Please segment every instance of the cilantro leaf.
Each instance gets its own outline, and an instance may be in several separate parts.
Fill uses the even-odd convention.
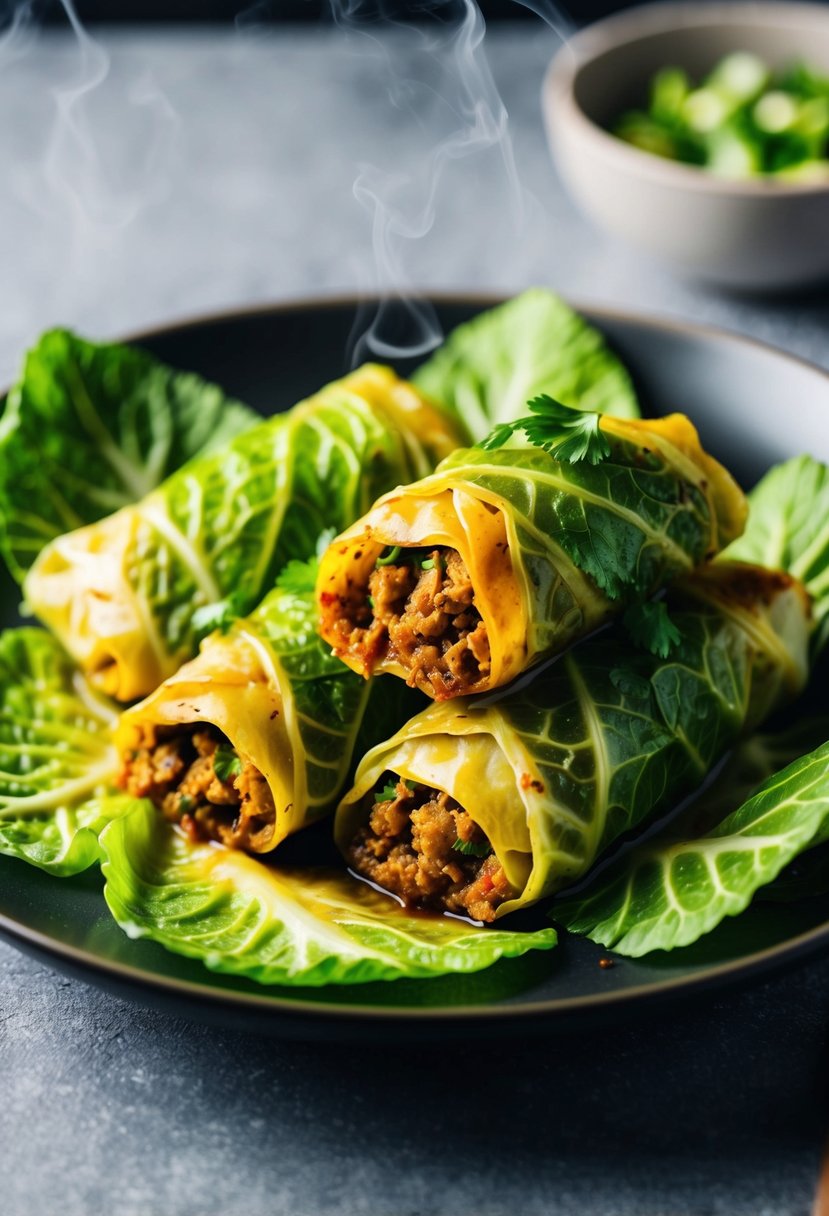
[[[661,658],[667,658],[674,646],[678,645],[682,639],[681,634],[670,618],[667,606],[663,600],[635,604],[627,609],[623,617],[624,626],[631,639],[636,645]]]
[[[319,566],[318,558],[312,558],[306,561],[295,559],[288,562],[279,573],[276,583],[278,589],[291,593],[301,595],[312,593],[315,589]]]
[[[381,790],[375,792],[375,803],[381,803],[387,801],[393,801],[398,797],[397,786],[402,784],[406,790],[411,791],[411,786],[405,779],[399,779],[396,782],[392,781],[386,783]]]
[[[316,543],[315,555],[307,560],[291,559],[282,569],[276,579],[276,587],[291,594],[303,595],[314,593],[319,570],[320,559],[335,537],[336,533],[334,527],[321,531]]]
[[[213,765],[214,772],[219,781],[226,783],[233,777],[241,773],[241,760],[235,751],[228,746],[220,745],[214,754]]]
[[[523,419],[513,423],[508,423],[496,425],[482,440],[480,440],[477,446],[484,450],[495,450],[504,446],[512,436],[516,430],[521,428],[521,423],[527,419]]]
[[[600,426],[601,414],[566,406],[548,395],[540,395],[527,403],[531,414],[512,423],[497,425],[479,445],[483,449],[492,450],[502,447],[516,431],[523,430],[530,443],[548,452],[561,462],[578,463],[583,460],[595,465],[610,455],[610,445]]]
[[[452,844],[452,849],[466,856],[474,856],[479,858],[483,858],[489,855],[492,851],[492,847],[488,841],[481,843],[477,843],[473,841],[464,841],[459,838]]]

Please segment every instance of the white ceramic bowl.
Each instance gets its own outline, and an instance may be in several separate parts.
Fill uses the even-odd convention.
[[[829,184],[725,181],[701,169],[648,154],[611,135],[607,128],[626,110],[644,105],[651,76],[662,67],[680,65],[698,80],[729,52],[746,49],[777,68],[801,57],[829,74],[829,5],[790,3],[664,3],[631,10],[586,28],[561,49],[550,66],[543,89],[543,109],[551,148],[561,174],[576,200],[597,223],[677,271],[736,289],[767,290],[797,287],[829,280]]]

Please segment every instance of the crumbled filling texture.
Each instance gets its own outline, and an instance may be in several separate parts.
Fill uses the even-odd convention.
[[[369,668],[387,658],[398,662],[410,673],[408,681],[411,685],[428,685],[437,698],[460,695],[490,673],[490,647],[485,624],[475,604],[475,592],[466,565],[456,550],[447,548],[421,549],[391,550],[392,561],[382,556],[369,578],[367,591],[356,589],[339,604],[341,615],[336,627],[346,649],[358,652]]]
[[[443,792],[393,778],[376,796],[367,826],[360,830],[348,850],[348,860],[355,871],[379,886],[399,896],[407,906],[420,906],[472,917],[479,921],[492,922],[498,905],[515,894],[484,833],[464,809]]]
[[[234,848],[256,850],[268,842],[273,833],[275,818],[274,800],[266,780],[254,765],[238,756],[224,735],[215,726],[198,726],[159,728],[152,746],[132,750],[123,756],[119,784],[132,796],[149,798],[169,821],[179,823],[192,839],[214,839]]]

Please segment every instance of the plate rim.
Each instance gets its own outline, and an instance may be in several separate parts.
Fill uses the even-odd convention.
[[[12,944],[77,968],[99,979],[128,985],[131,989],[181,998],[215,1009],[226,1007],[251,1014],[311,1018],[315,1026],[325,1022],[383,1022],[423,1024],[496,1023],[513,1020],[534,1022],[564,1020],[576,1014],[628,1009],[642,1004],[656,1006],[683,992],[694,995],[751,980],[757,973],[770,974],[802,960],[829,943],[829,920],[791,938],[741,958],[703,968],[691,975],[677,976],[613,991],[525,1002],[521,1004],[429,1006],[318,1002],[280,994],[272,996],[264,985],[261,993],[214,987],[208,982],[214,973],[205,966],[205,984],[147,971],[140,967],[108,959],[37,930],[0,910],[0,935]],[[329,308],[352,309],[380,306],[388,297],[348,292],[289,298],[192,314],[163,323],[134,330],[108,341],[136,343],[223,323]],[[565,297],[571,307],[594,318],[633,324],[648,329],[744,346],[785,361],[818,376],[829,387],[829,368],[741,332],[672,315],[662,316],[616,306]],[[409,297],[441,305],[493,307],[512,297],[507,291],[423,290]]]

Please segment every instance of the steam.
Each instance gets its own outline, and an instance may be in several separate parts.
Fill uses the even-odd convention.
[[[176,116],[147,69],[128,81],[118,96],[106,87],[110,73],[110,54],[83,29],[71,0],[60,0],[70,29],[75,38],[75,59],[70,80],[52,89],[55,114],[45,152],[37,166],[20,176],[20,191],[28,203],[49,219],[60,213],[67,216],[73,232],[83,239],[105,244],[108,238],[131,224],[141,210],[163,194],[163,169],[172,154],[177,122]],[[127,107],[140,113],[140,122],[132,115],[128,148],[111,125],[101,121],[105,110]]]
[[[513,234],[516,242],[539,212],[539,203],[522,188],[510,131],[508,113],[492,75],[484,49],[485,21],[475,0],[453,0],[423,5],[420,14],[433,20],[425,26],[400,25],[380,9],[385,36],[381,43],[366,26],[367,2],[376,13],[372,0],[332,0],[334,21],[347,32],[360,35],[367,64],[372,56],[385,82],[387,103],[422,130],[425,140],[424,154],[400,165],[359,164],[353,195],[370,216],[374,266],[360,276],[364,290],[383,299],[379,308],[363,306],[349,341],[352,365],[372,357],[384,359],[423,355],[440,343],[443,335],[433,308],[418,293],[416,267],[423,254],[423,243],[442,221],[441,210],[458,172],[479,172],[482,185],[496,182],[501,188],[495,209],[490,198],[487,214],[498,213],[501,245],[505,231]],[[561,41],[570,29],[569,20],[542,0],[526,0],[525,6],[543,18]],[[476,216],[466,216],[465,227],[475,228]],[[456,232],[454,240],[463,240],[467,233]]]
[[[228,152],[227,134],[216,145],[217,173],[202,172],[203,121],[189,123],[188,89],[179,74],[162,77],[182,108],[181,122],[155,75],[169,70],[169,54],[154,68],[141,37],[108,34],[105,46],[83,29],[71,0],[62,0],[63,31],[40,30],[34,16],[41,0],[0,0],[0,67],[9,96],[25,91],[25,123],[8,129],[9,155],[0,202],[0,263],[8,267],[4,287],[17,306],[0,311],[0,360],[22,350],[45,325],[69,323],[102,336],[155,318],[160,291],[169,310],[190,306],[195,289],[202,303],[224,300],[222,284],[249,261],[257,272],[243,287],[269,296],[291,279],[293,222],[265,225],[273,183],[273,146],[261,139],[262,166]],[[433,310],[417,291],[458,284],[513,289],[539,278],[530,251],[556,245],[550,213],[521,182],[522,147],[514,148],[507,111],[486,57],[484,20],[475,0],[410,0],[407,25],[392,19],[399,0],[331,0],[339,52],[346,43],[359,58],[355,78],[366,120],[347,132],[331,174],[345,173],[330,197],[331,228],[319,245],[317,276],[326,282],[351,283],[384,306],[367,305],[352,334],[351,357],[390,359],[427,352],[443,337]],[[275,0],[239,0],[236,68],[255,42],[260,64],[268,17],[280,10]],[[206,263],[196,242],[177,238],[207,190],[222,219]],[[569,30],[569,21],[545,0],[515,0],[543,16],[551,54]],[[337,222],[350,205],[366,225],[350,266],[335,234],[349,231],[349,217]],[[258,119],[231,93],[216,99],[216,116],[231,115],[223,130]],[[372,134],[391,126],[400,134],[398,148],[379,158]],[[130,278],[138,270],[155,276],[155,292],[132,293]],[[271,241],[269,258],[253,261],[252,247],[259,241]],[[293,288],[307,281],[306,261],[297,257]],[[310,154],[307,160],[324,191],[325,172]],[[534,85],[518,105],[538,107]],[[294,156],[300,137],[277,144]],[[332,99],[329,94],[314,113],[328,115]],[[0,381],[7,381],[16,368],[0,364]],[[453,248],[464,271],[452,269]],[[287,175],[282,202],[294,185]],[[270,98],[270,122],[279,115]]]
[[[33,15],[30,3],[21,3],[13,9],[7,25],[0,33],[0,65],[6,66],[27,54],[31,46],[33,35]]]
[[[65,324],[69,318],[82,326],[84,314],[94,315],[102,291],[113,295],[112,317],[117,327],[118,296],[122,298],[129,285],[112,281],[125,248],[124,235],[139,215],[165,197],[171,159],[175,155],[178,117],[157,84],[150,67],[138,64],[112,75],[109,52],[83,29],[71,0],[61,0],[65,26],[60,32],[38,28],[31,2],[17,3],[0,38],[0,71],[6,72],[29,52],[36,41],[38,57],[49,62],[53,85],[40,107],[41,128],[8,168],[11,188],[8,195],[20,208],[18,229],[36,235],[27,248],[27,285],[42,282],[36,317],[17,316],[0,320],[0,325],[15,329],[7,338],[0,327],[0,342],[5,349],[19,349],[45,324]],[[5,240],[15,240],[13,217]],[[4,379],[14,370],[1,368]]]

